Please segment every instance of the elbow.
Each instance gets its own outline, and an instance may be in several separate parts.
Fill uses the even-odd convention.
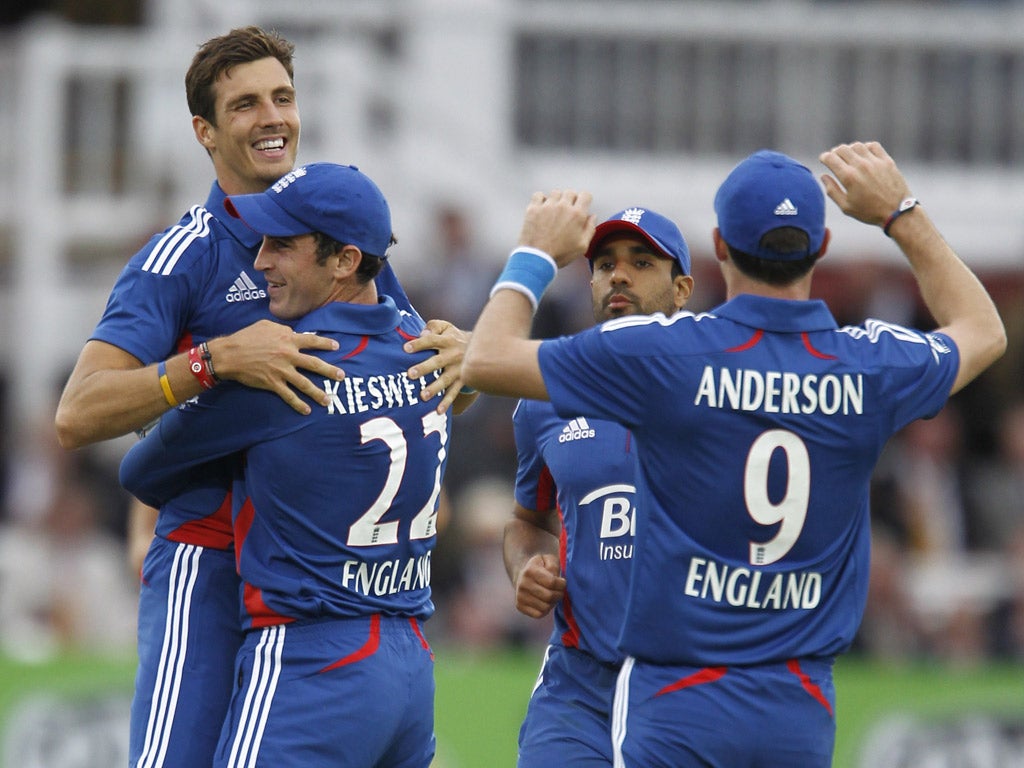
[[[63,448],[68,450],[80,448],[84,446],[89,442],[87,438],[77,426],[76,420],[68,414],[66,408],[58,407],[54,422],[58,444]]]
[[[983,347],[984,368],[988,368],[1004,355],[1008,347],[1008,339],[1005,326],[998,312],[994,312],[994,316],[990,321],[984,335],[986,343]]]
[[[1008,347],[1008,339],[1004,325],[1000,321],[998,333],[994,335],[992,342],[992,355],[991,362],[993,363],[1000,359],[1005,353]]]

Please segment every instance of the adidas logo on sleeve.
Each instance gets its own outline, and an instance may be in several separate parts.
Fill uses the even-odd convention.
[[[266,298],[266,292],[255,284],[245,271],[242,271],[226,294],[226,300],[230,303],[246,301]]]
[[[595,430],[590,426],[585,418],[580,417],[570,421],[563,429],[558,439],[559,443],[564,443],[572,441],[591,438],[595,437]]]

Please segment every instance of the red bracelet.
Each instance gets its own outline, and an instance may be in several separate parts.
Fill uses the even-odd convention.
[[[192,347],[188,351],[189,370],[192,374],[199,382],[204,389],[211,389],[217,384],[217,380],[208,369],[206,362],[203,358],[203,349],[204,345]],[[210,355],[207,349],[206,356]]]

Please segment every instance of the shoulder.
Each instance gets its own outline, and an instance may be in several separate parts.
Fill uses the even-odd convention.
[[[686,325],[692,322],[715,317],[705,312],[699,315],[683,310],[668,316],[660,312],[648,315],[633,315],[606,321],[597,328],[602,333],[608,333],[626,331],[639,328],[671,328],[678,325]]]
[[[672,338],[672,347],[678,349],[679,345],[694,342],[701,336],[693,332],[696,323],[706,326],[714,316],[706,314],[697,315],[687,311],[680,311],[670,316],[660,313],[645,315],[634,315],[606,321],[594,329],[593,343],[608,347],[617,355],[623,355],[633,357],[643,357],[652,354],[664,354],[665,339]]]
[[[131,265],[140,271],[159,276],[168,276],[185,272],[207,263],[220,247],[230,248],[234,241],[222,223],[209,211],[200,204],[191,208],[176,224],[157,234],[132,258]],[[239,243],[239,250],[245,250]]]
[[[852,343],[870,348],[873,354],[883,354],[894,360],[904,357],[914,358],[923,356],[937,360],[947,356],[955,356],[956,348],[954,342],[943,334],[912,329],[893,323],[875,319],[869,319],[859,326],[845,326],[837,329],[837,333],[851,340]]]

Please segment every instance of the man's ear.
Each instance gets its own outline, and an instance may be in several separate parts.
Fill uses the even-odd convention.
[[[689,275],[678,275],[673,279],[674,297],[674,303],[677,309],[682,309],[692,294],[694,283],[693,277]]]
[[[354,275],[362,261],[363,255],[361,251],[357,246],[351,245],[344,245],[340,251],[335,254],[338,260],[335,269],[335,277],[341,279],[345,279]]]
[[[718,261],[726,261],[728,258],[728,247],[724,240],[721,236],[719,228],[715,227],[712,234],[715,254]]]
[[[831,232],[827,227],[824,232],[824,237],[821,246],[819,250],[819,260],[825,256],[831,237]]]
[[[192,118],[193,131],[198,142],[209,152],[215,148],[214,129],[212,125],[204,118],[195,114]]]

